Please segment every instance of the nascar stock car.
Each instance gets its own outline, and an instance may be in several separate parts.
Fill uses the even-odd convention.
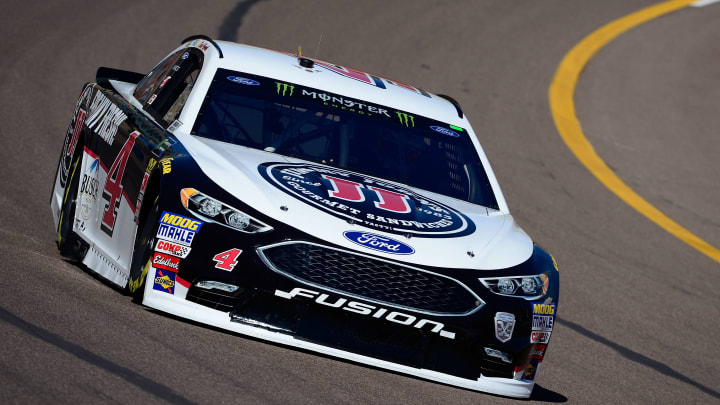
[[[559,295],[559,278],[555,259],[532,241],[514,222],[485,154],[459,105],[451,98],[371,74],[298,55],[194,36],[183,42],[146,75],[100,67],[95,81],[83,87],[61,152],[50,203],[61,255],[86,267],[133,296],[133,301],[174,315],[246,335],[465,388],[514,397],[529,397],[551,335]]]

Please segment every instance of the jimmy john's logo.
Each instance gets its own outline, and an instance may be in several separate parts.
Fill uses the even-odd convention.
[[[455,237],[467,235],[475,231],[475,225],[471,220],[459,212],[441,203],[428,198],[399,185],[372,177],[340,169],[310,164],[264,163],[258,167],[260,174],[269,182],[284,192],[308,204],[346,221],[390,233],[405,235],[410,234],[425,237]],[[368,240],[361,235],[353,241],[368,247],[377,247],[388,252],[397,241]],[[381,247],[379,242],[388,243]]]

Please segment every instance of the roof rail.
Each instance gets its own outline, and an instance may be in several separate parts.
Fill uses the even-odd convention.
[[[199,39],[205,40],[211,42],[218,51],[219,53],[219,57],[222,58],[224,57],[221,49],[217,43],[211,38],[205,35],[194,35],[184,39],[181,43],[181,44],[192,40]]]
[[[453,98],[447,95],[441,94],[437,94],[437,96],[438,96],[445,99],[451,103],[452,103],[456,110],[458,114],[459,118],[463,118],[463,112],[458,102]]]

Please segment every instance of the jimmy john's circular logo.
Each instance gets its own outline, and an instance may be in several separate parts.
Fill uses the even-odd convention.
[[[341,169],[311,164],[274,163],[270,162],[259,165],[258,170],[266,180],[284,192],[304,202],[339,218],[355,223],[386,232],[405,235],[410,234],[421,237],[457,237],[471,234],[475,229],[475,225],[469,218],[446,205],[391,182]]]

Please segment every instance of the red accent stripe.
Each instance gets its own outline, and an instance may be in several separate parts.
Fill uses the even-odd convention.
[[[191,286],[191,283],[183,279],[179,276],[176,276],[176,283],[178,283],[183,286],[183,287],[188,288]]]

